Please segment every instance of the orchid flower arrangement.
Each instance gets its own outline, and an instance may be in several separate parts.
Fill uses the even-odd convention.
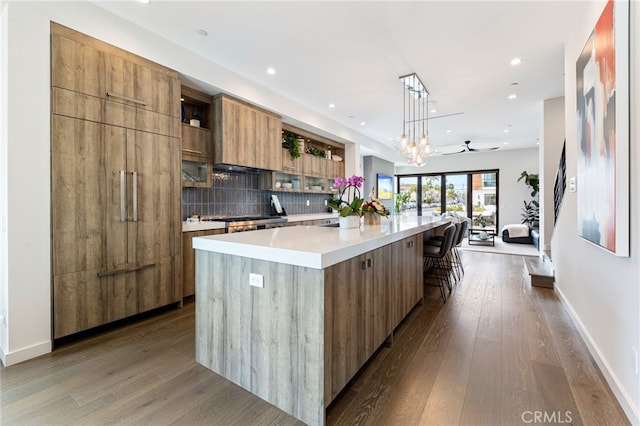
[[[355,175],[348,178],[337,177],[334,182],[333,187],[341,191],[339,196],[335,196],[330,199],[328,203],[328,206],[339,213],[341,217],[346,217],[352,215],[362,216],[362,207],[364,200],[361,196],[360,189],[364,181],[363,177]]]

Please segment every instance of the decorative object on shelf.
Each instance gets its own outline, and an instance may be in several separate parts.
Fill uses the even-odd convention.
[[[341,219],[349,216],[353,216],[357,218],[359,227],[359,220],[362,213],[362,206],[364,201],[360,194],[360,189],[364,181],[364,177],[354,175],[347,179],[340,177],[336,177],[333,186],[341,191],[339,196],[334,196],[328,201],[328,206],[339,213]],[[351,222],[340,220],[340,226],[345,227],[356,222],[352,219]]]
[[[184,100],[182,98],[181,103],[181,122],[185,122],[186,116],[186,112],[184,104]]]
[[[200,116],[197,110],[193,112],[192,117],[190,120],[190,125],[196,127],[200,127]]]
[[[405,157],[409,165],[420,167],[424,166],[428,157],[433,153],[433,148],[428,137],[428,100],[429,92],[416,73],[411,74],[399,77],[403,84],[403,132],[400,139],[400,150]]]
[[[298,159],[301,155],[301,142],[297,137],[290,133],[283,133],[282,142],[282,147],[289,150],[292,159]]]
[[[317,157],[324,158],[326,158],[326,152],[323,150],[315,146],[311,145],[307,150],[306,152]]]
[[[478,234],[478,238],[481,240],[486,240],[488,239],[488,235],[486,231],[482,231]]]
[[[326,158],[329,160],[333,159],[332,158],[331,146],[328,146],[326,152]]]

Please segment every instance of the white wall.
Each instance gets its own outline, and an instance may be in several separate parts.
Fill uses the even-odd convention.
[[[349,143],[346,150],[346,169],[348,173],[362,173],[359,151],[360,143],[365,142],[386,157],[392,156],[388,149],[362,135],[227,70],[113,15],[86,1],[51,2],[1,2],[2,14],[2,51],[0,55],[2,99],[0,141],[0,214],[9,226],[0,232],[0,308],[6,311],[7,326],[0,325],[0,358],[6,366],[51,351],[50,195],[50,21],[54,21],[167,66],[206,84],[281,114],[296,124],[305,123],[304,127]]]
[[[550,242],[554,227],[554,188],[555,180],[565,136],[565,119],[564,114],[565,108],[564,97],[544,100],[543,113],[543,137],[540,146],[540,191],[539,198],[541,202],[540,221],[540,247],[550,251]]]
[[[639,125],[640,121],[640,90],[638,84],[640,65],[638,47],[640,19],[638,3],[633,1],[632,32],[631,77],[631,128],[630,175],[631,191],[631,245],[629,258],[617,257],[578,237],[577,220],[577,198],[575,193],[566,193],[558,222],[551,241],[553,261],[556,272],[556,290],[563,300],[621,404],[634,424],[640,424],[640,379],[635,369],[635,360],[632,349],[640,350],[640,228],[637,221],[640,216],[640,172]],[[584,23],[583,30],[565,44],[565,113],[567,144],[567,177],[576,176],[577,162],[576,81],[576,61],[606,2],[601,1],[591,4],[590,17]]]
[[[463,154],[431,157],[423,168],[409,167],[396,167],[396,175],[423,173],[438,173],[495,169],[499,169],[499,226],[501,227],[507,224],[518,224],[522,222],[523,202],[531,200],[529,188],[522,181],[516,182],[520,175],[525,170],[529,173],[538,173],[539,168],[538,159],[538,148],[511,150],[501,150],[489,152]]]

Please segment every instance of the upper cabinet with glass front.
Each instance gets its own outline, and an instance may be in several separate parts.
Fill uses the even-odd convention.
[[[207,187],[211,186],[212,180],[211,176],[213,159],[213,116],[212,97],[207,94],[182,85],[181,92],[181,130],[182,152],[182,181],[184,186]]]

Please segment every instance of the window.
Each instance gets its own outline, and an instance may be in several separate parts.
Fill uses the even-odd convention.
[[[446,173],[411,175],[398,176],[398,192],[407,192],[411,194],[411,199],[407,206],[421,216],[437,215],[448,213],[470,218],[480,215],[490,217],[490,221],[494,226],[498,227],[498,201],[499,187],[498,170],[477,171]]]
[[[496,187],[496,174],[494,173],[489,173],[487,174],[483,174],[483,186],[485,187],[489,187],[493,188]]]

